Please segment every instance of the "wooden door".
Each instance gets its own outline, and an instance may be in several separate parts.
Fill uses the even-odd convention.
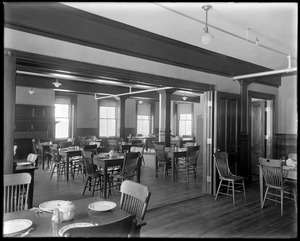
[[[221,92],[217,92],[216,97],[216,131],[216,149],[222,151],[228,152],[229,159],[229,163],[232,171],[236,173],[236,166],[238,159],[238,144],[240,121],[240,96],[236,94],[233,94]]]
[[[266,131],[265,124],[265,102],[266,101],[263,100],[259,101],[255,101],[251,102],[251,173],[259,175],[258,170],[258,158],[261,157],[265,157],[265,129]]]

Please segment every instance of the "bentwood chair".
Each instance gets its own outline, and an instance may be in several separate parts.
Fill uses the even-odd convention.
[[[113,174],[111,174],[111,183],[118,188],[120,187],[121,183],[125,180],[133,180],[133,179],[136,174],[137,165],[139,164],[140,157],[140,153],[138,152],[133,152],[131,153],[129,152],[125,154],[124,160],[122,168],[119,173]]]
[[[246,194],[245,190],[244,177],[235,175],[231,173],[228,162],[228,153],[226,152],[218,152],[214,153],[214,159],[216,168],[218,172],[220,181],[219,184],[215,198],[216,201],[219,194],[222,194],[228,196],[232,196],[233,198],[233,206],[235,206],[235,193],[239,191],[239,189],[243,189],[243,191],[245,202],[246,200]],[[226,192],[222,192],[224,191],[221,187],[226,189]],[[223,183],[225,182],[226,184]]]
[[[15,212],[17,211],[26,210],[28,207],[28,203],[29,189],[32,177],[29,173],[16,173],[14,174],[6,174],[4,175],[3,194],[3,213]]]
[[[156,143],[154,144],[155,150],[155,161],[157,162],[156,165],[156,177],[158,177],[158,172],[159,172],[162,170],[159,168],[163,167],[164,177],[165,179],[168,174],[168,169],[171,169],[172,161],[171,163],[171,158],[167,157],[167,153],[165,151],[165,144],[163,143]]]
[[[129,238],[133,236],[135,227],[137,221],[134,215],[131,215],[126,217],[107,224],[87,227],[74,227],[69,229],[63,233],[63,237],[82,237],[89,238],[87,237],[108,238]]]
[[[124,180],[121,185],[120,189],[121,193],[120,204],[120,208],[125,211],[136,216],[137,219],[144,220],[144,218],[146,214],[150,199],[151,193],[148,188],[148,187],[140,183],[135,182],[130,180]],[[142,226],[146,225],[146,222],[141,225],[137,224],[135,231],[135,237],[139,237],[140,235],[140,230]]]
[[[263,202],[262,208],[264,208],[265,201],[268,200],[276,202],[281,204],[281,217],[283,214],[283,208],[284,198],[287,199],[294,200],[295,204],[296,211],[297,213],[297,188],[295,184],[291,182],[286,182],[284,177],[283,166],[283,161],[276,159],[268,159],[260,157],[259,159],[259,163],[261,166],[265,183],[266,189],[264,197]],[[294,198],[290,198],[291,190]]]
[[[186,146],[187,152],[187,154],[185,158],[183,158],[179,159],[177,169],[178,169],[178,173],[182,168],[185,172],[186,181],[189,182],[189,175],[190,171],[193,171],[195,180],[197,177],[197,161],[199,154],[200,150],[200,146],[199,145],[195,146],[188,146],[190,145]]]

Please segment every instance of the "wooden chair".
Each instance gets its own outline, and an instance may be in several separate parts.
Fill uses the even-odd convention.
[[[168,174],[168,169],[170,169],[172,164],[171,159],[172,158],[167,157],[167,155],[165,151],[165,144],[163,143],[156,143],[154,144],[155,148],[155,159],[157,163],[156,166],[157,167],[155,171],[156,171],[156,177],[158,177],[158,172],[162,171],[161,170],[160,167],[163,167],[164,177],[165,179]]]
[[[86,181],[83,192],[83,196],[84,195],[87,187],[88,187],[90,192],[92,188],[92,196],[94,196],[95,191],[100,191],[104,190],[103,187],[104,176],[102,171],[101,170],[97,170],[97,166],[93,164],[93,154],[90,154],[92,155],[88,157],[86,153],[84,157],[83,155],[83,162],[85,167],[87,180]],[[111,194],[110,183],[109,181],[108,183],[108,195],[110,195]]]
[[[144,154],[144,146],[131,146],[130,148],[130,152],[139,152],[140,154],[140,158],[141,162],[139,163],[143,162],[145,166]]]
[[[81,227],[71,228],[66,231],[63,235],[63,237],[93,237],[102,238],[100,237],[107,238],[128,238],[133,236],[134,231],[136,224],[137,221],[134,215],[130,215],[130,216],[123,218],[113,222],[102,225],[87,227]]]
[[[235,193],[242,187],[245,201],[246,201],[246,194],[245,190],[244,177],[240,176],[237,176],[231,173],[228,162],[228,153],[226,152],[218,152],[214,153],[214,159],[215,165],[219,175],[220,182],[217,191],[215,199],[216,201],[219,193],[228,196],[232,196],[233,198],[233,206],[235,206]],[[226,193],[222,191],[221,186],[226,188]],[[227,182],[224,185],[223,182]]]
[[[140,153],[138,152],[129,153],[131,152],[127,153],[125,153],[125,156],[122,168],[120,172],[115,174],[111,174],[111,184],[118,187],[119,188],[121,184],[124,180],[133,180],[133,179],[136,174],[137,165],[139,164],[140,157]]]
[[[63,158],[62,159],[59,153],[59,150],[58,150],[53,147],[51,147],[51,155],[52,157],[51,162],[52,160],[51,172],[50,179],[52,179],[53,174],[56,173],[57,175],[57,181],[59,181],[59,176],[64,175],[65,173],[65,167],[66,163]]]
[[[187,152],[187,154],[185,158],[183,158],[179,159],[177,168],[179,172],[181,168],[182,169],[185,170],[185,176],[188,183],[189,181],[189,174],[191,170],[194,172],[194,177],[196,180],[197,174],[197,161],[199,154],[200,150],[200,146],[199,145],[195,146],[188,146],[190,145],[186,146]]]
[[[37,167],[38,165],[38,155],[31,153],[29,155],[28,153],[27,160],[27,161],[32,163],[33,165]]]
[[[140,183],[135,182],[130,180],[124,180],[120,188],[121,195],[120,202],[120,208],[125,211],[133,215],[138,219],[143,220],[146,214],[150,199],[151,193],[148,188],[148,187]],[[137,224],[136,226],[135,233],[134,237],[139,237],[140,235],[140,230],[142,226],[146,225],[146,222],[141,225]]]
[[[274,201],[281,204],[281,217],[283,214],[283,204],[284,198],[294,200],[295,204],[296,211],[297,213],[297,187],[291,182],[285,182],[283,171],[283,161],[276,159],[268,159],[260,157],[259,159],[259,163],[261,166],[266,187],[265,195],[264,196],[262,208],[263,208],[266,200]],[[290,198],[291,190],[294,198]],[[278,190],[280,193],[279,195],[277,192]]]
[[[41,161],[41,150],[40,150],[38,145],[35,139],[32,139],[32,145],[34,153],[35,154],[37,155],[38,161],[42,162]]]
[[[4,185],[3,196],[3,213],[14,212],[28,209],[28,203],[29,187],[31,182],[32,176],[28,173],[16,173],[14,174],[8,174],[4,175],[4,182],[3,187]]]

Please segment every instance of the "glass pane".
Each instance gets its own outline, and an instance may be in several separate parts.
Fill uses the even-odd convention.
[[[107,133],[107,120],[105,119],[100,119],[100,124],[99,128],[100,132],[100,136],[108,136]]]
[[[187,120],[192,120],[192,114],[187,114],[186,117]]]
[[[185,135],[185,121],[179,121],[179,134],[180,136]]]
[[[65,104],[55,104],[55,117],[64,117],[68,118],[69,116],[69,105]]]
[[[186,121],[186,128],[185,135],[191,135],[192,133],[192,122],[190,121]]]
[[[60,121],[56,124],[55,133],[55,137],[58,138],[68,138],[69,136],[69,121],[68,119],[60,118],[55,118],[56,121]]]
[[[150,122],[148,120],[144,120],[146,121],[143,121],[143,127],[142,134],[146,136],[150,135],[149,134],[149,132]]]
[[[138,120],[137,123],[137,134],[141,134],[142,132],[142,120]]]
[[[107,118],[115,118],[115,107],[107,107]]]
[[[103,106],[100,107],[99,116],[100,114],[99,118],[107,118],[107,111],[106,107],[101,107]]]
[[[116,134],[116,129],[115,131],[116,127],[116,121],[114,120],[108,120],[107,123],[107,135],[110,136],[115,136]]]

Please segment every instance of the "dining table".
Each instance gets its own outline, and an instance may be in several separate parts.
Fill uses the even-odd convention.
[[[81,148],[69,147],[71,148],[66,148],[61,152],[60,151],[60,155],[62,153],[65,157],[66,163],[66,179],[68,182],[69,178],[69,166],[71,162],[72,164],[71,159],[72,157],[83,156],[82,151],[83,153],[83,149]]]
[[[52,212],[47,211],[43,210],[42,211],[38,208],[29,209],[21,211],[16,212],[6,213],[3,216],[3,221],[15,220],[18,221],[26,219],[31,221],[33,230],[26,235],[26,237],[61,237],[60,229],[66,226],[71,224],[75,225],[81,223],[88,223],[91,225],[101,225],[116,221],[122,218],[128,217],[130,214],[126,212],[121,209],[119,203],[114,203],[114,206],[107,210],[99,210],[91,208],[92,207],[88,205],[98,202],[104,202],[104,200],[98,196],[92,197],[84,198],[72,201],[75,206],[75,215],[72,220],[68,221],[64,221],[56,223],[52,221]],[[141,220],[137,219],[137,223],[139,227],[146,225],[146,222]],[[14,234],[7,236],[13,237]],[[3,234],[4,237],[7,235]]]
[[[107,198],[107,187],[109,175],[108,174],[108,168],[111,167],[115,167],[119,166],[122,167],[124,162],[124,157],[125,157],[123,153],[118,153],[114,156],[109,156],[109,154],[107,153],[101,153],[99,154],[94,156],[93,161],[94,159],[94,164],[96,164],[97,165],[99,169],[103,169],[104,177],[104,198]],[[140,167],[141,165],[140,160],[138,163],[136,172],[137,176],[137,182],[140,182]]]
[[[174,182],[176,178],[176,163],[178,158],[181,157],[186,157],[187,153],[187,149],[186,148],[172,147],[165,147],[165,152],[167,153],[167,157],[171,158],[172,166],[172,182]],[[158,167],[158,162],[156,160],[156,171]]]
[[[291,166],[283,165],[283,175],[285,179],[292,181],[297,181],[297,166]],[[258,165],[259,169],[259,178],[260,194],[260,198],[261,208],[263,208],[263,200],[264,184],[263,171],[261,165]]]

